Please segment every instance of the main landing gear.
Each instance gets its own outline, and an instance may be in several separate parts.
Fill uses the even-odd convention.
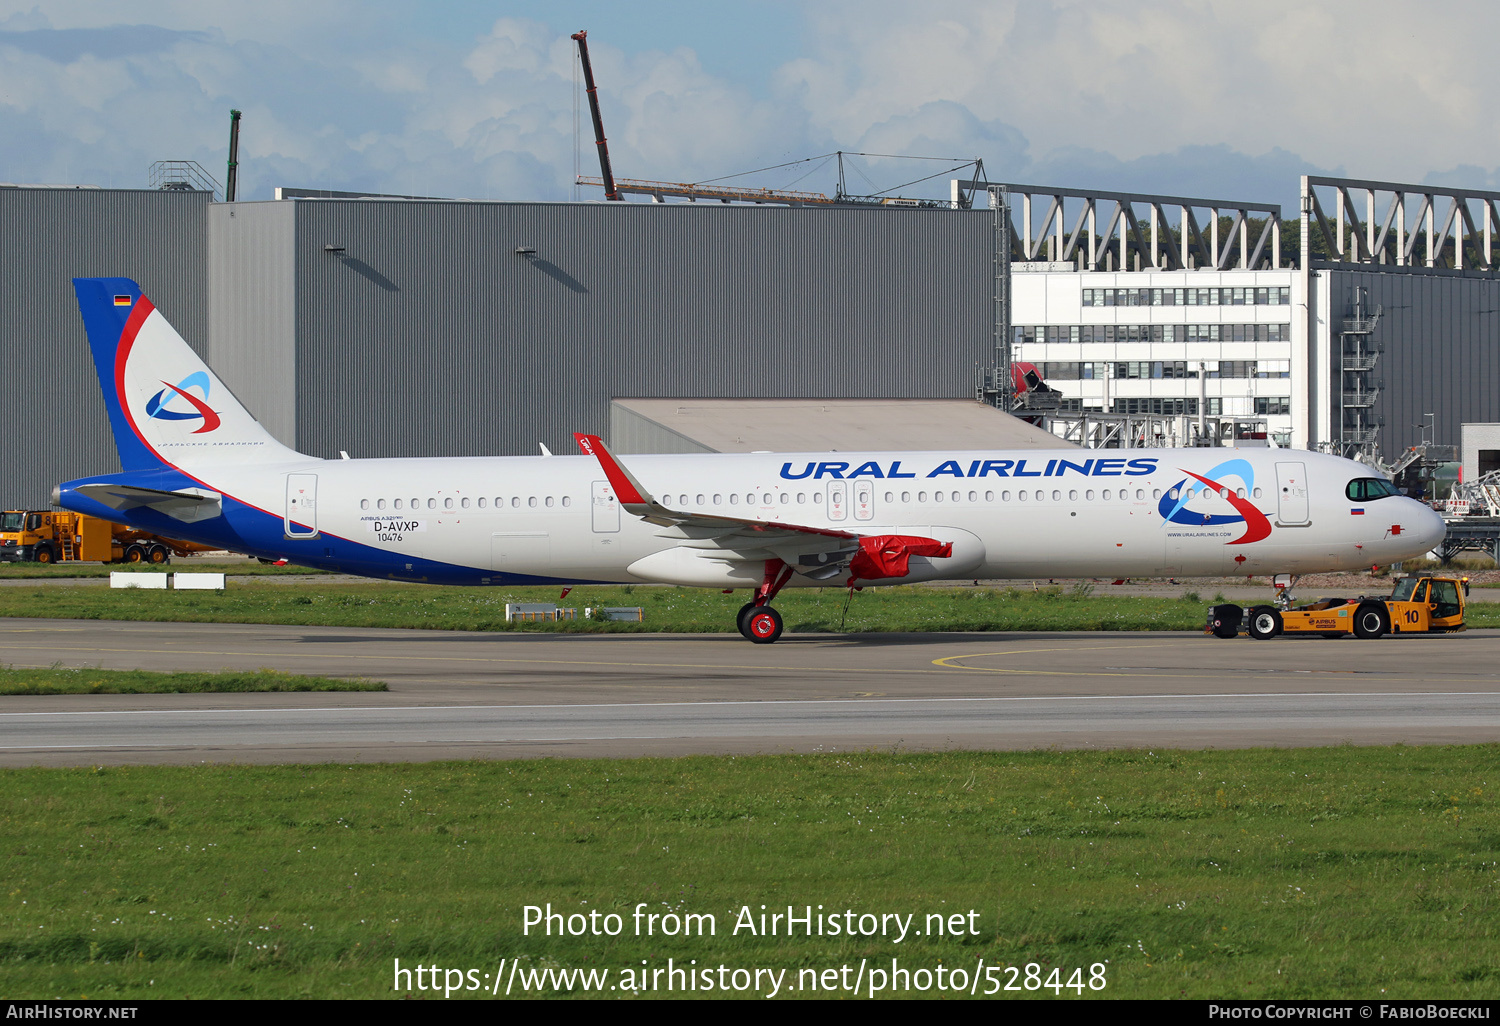
[[[756,644],[769,644],[775,642],[783,633],[784,625],[782,615],[769,604],[792,577],[793,569],[778,559],[766,560],[764,581],[756,590],[755,599],[741,607],[737,616],[737,624],[740,634]]]

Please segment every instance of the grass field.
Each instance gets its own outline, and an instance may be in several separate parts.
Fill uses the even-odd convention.
[[[1499,997],[1499,745],[1455,748],[1353,748],[1198,752],[874,753],[667,759],[261,767],[219,766],[0,771],[5,890],[0,897],[0,966],[8,998],[390,997],[394,962],[486,973],[520,966],[522,983],[540,969],[640,970],[696,959],[699,966],[786,969],[783,986],[796,986],[799,971],[899,963],[910,970],[1039,964],[1046,974],[1104,964],[1105,997]],[[873,914],[958,915],[977,936],[766,937],[732,932],[742,907]],[[523,907],[549,904],[563,912],[622,916],[620,937],[523,935]],[[715,936],[634,936],[632,913],[641,902],[646,912],[714,914]]]
[[[226,622],[494,631],[615,632],[730,632],[746,593],[652,586],[577,587],[564,602],[580,611],[589,606],[640,606],[645,610],[643,623],[608,623],[580,620],[551,623],[505,623],[506,602],[556,602],[560,588],[469,588],[384,584],[309,584],[237,584],[222,593],[133,590],[112,592],[95,587],[0,588],[0,616],[204,622]],[[850,601],[844,589],[788,589],[776,600],[789,632],[1069,630],[1073,631],[1201,630],[1212,596],[1169,598],[1099,595],[1087,587],[1026,589],[909,586],[863,590]],[[1477,603],[1469,607],[1470,626],[1500,627],[1500,604]]]
[[[0,695],[125,694],[337,691],[386,691],[389,687],[383,682],[300,675],[265,669],[250,672],[176,673],[130,670],[77,669],[58,667],[42,669],[20,669],[0,667]]]

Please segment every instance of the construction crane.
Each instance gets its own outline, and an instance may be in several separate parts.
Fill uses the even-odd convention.
[[[847,191],[844,167],[845,152],[840,151],[726,177],[731,178],[833,158],[838,159],[838,182],[835,194],[785,189],[742,187],[720,184],[724,179],[701,183],[690,183],[624,179],[607,181],[593,176],[578,176],[577,184],[608,187],[613,184],[617,195],[631,194],[648,196],[657,202],[665,202],[666,197],[680,197],[693,201],[702,200],[796,206],[872,206],[946,209],[954,206],[951,201],[910,198],[880,194],[856,195]],[[975,178],[982,178],[982,160],[964,161],[959,167],[921,178],[918,182],[948,174],[961,168],[975,167]],[[856,154],[897,159],[952,159],[880,154]],[[966,209],[972,205],[972,196],[961,195],[957,206]]]
[[[595,134],[601,168],[602,182],[607,200],[618,201],[622,198],[616,187],[611,168],[596,87],[589,57],[586,38],[587,34],[586,30],[580,30],[571,36],[577,43]]]

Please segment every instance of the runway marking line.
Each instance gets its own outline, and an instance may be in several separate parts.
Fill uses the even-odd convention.
[[[1425,698],[1452,697],[1498,698],[1497,691],[1480,692],[1283,692],[1214,694],[1184,693],[1122,695],[1001,696],[859,699],[784,699],[683,702],[639,702],[510,705],[504,704],[460,705],[289,707],[260,709],[118,710],[100,710],[17,712],[0,712],[0,723],[9,718],[134,715],[160,716],[164,711],[179,716],[208,715],[259,715],[273,713],[342,712],[372,714],[431,710],[454,711],[481,710],[555,710],[635,708],[819,705],[955,703],[1149,701],[1180,699],[1275,699],[1298,698],[1401,697]]]

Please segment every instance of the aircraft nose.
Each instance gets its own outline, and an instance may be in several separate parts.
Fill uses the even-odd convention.
[[[1417,532],[1424,547],[1424,553],[1439,548],[1445,540],[1447,532],[1447,525],[1443,517],[1435,511],[1424,506],[1419,512],[1419,524]]]

